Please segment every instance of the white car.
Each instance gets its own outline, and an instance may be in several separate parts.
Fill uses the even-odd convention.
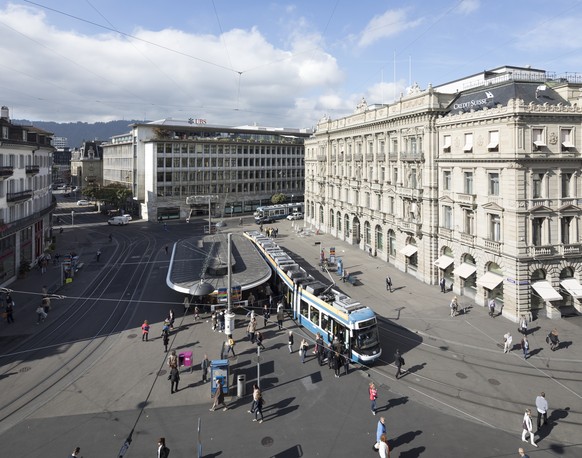
[[[83,206],[90,205],[90,202],[86,200],[82,199],[83,200],[78,200],[77,203],[78,206]]]
[[[295,212],[287,216],[287,219],[291,221],[292,220],[299,220],[303,219],[303,213],[299,212]]]
[[[129,219],[125,216],[114,216],[108,220],[108,225],[119,225],[121,226],[126,225],[129,223]]]
[[[128,221],[132,221],[132,216],[129,214],[125,214],[121,215],[121,216],[125,217]]]

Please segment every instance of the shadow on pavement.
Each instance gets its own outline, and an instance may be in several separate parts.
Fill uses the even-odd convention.
[[[396,407],[402,405],[406,404],[409,400],[410,399],[406,396],[402,396],[404,397],[389,399],[385,406],[380,406],[377,408],[377,412],[387,411],[388,410]]]
[[[400,453],[400,458],[416,458],[420,456],[426,449],[423,445],[422,447],[413,448],[413,449],[403,452]]]
[[[568,407],[562,409],[554,409],[548,417],[548,422],[546,426],[543,426],[536,432],[539,437],[539,441],[543,440],[550,435],[554,427],[557,426],[559,421],[564,419],[568,416],[570,408]]]
[[[390,448],[392,450],[398,447],[411,442],[418,436],[423,432],[418,430],[416,431],[412,431],[405,433],[401,435],[389,442]]]
[[[297,444],[297,445],[291,447],[286,450],[283,451],[271,456],[270,458],[298,458],[303,456],[303,451],[301,445]]]

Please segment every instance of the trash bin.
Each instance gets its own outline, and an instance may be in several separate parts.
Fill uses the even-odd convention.
[[[179,366],[189,367],[190,368],[190,372],[192,372],[193,368],[192,359],[192,351],[186,351],[184,352],[179,354]]]
[[[240,374],[237,378],[237,397],[240,398],[244,397],[245,393],[246,379],[246,375],[244,374]]]

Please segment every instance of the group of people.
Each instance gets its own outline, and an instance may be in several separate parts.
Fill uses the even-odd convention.
[[[545,397],[545,393],[541,392],[536,398],[535,402],[537,414],[537,432],[539,432],[543,426],[547,426],[548,422],[547,414],[549,407],[548,403]],[[539,446],[535,443],[535,435],[533,428],[532,414],[531,409],[527,408],[524,414],[522,422],[522,441],[527,442],[528,435],[532,446],[537,447]]]
[[[314,351],[313,352],[317,357],[318,362],[320,366],[327,362],[329,368],[334,370],[334,376],[338,379],[340,376],[341,369],[343,366],[345,375],[349,374],[349,366],[350,358],[348,350],[336,335],[326,346],[321,334],[317,333],[316,335]],[[303,363],[304,361],[305,351],[300,356]]]

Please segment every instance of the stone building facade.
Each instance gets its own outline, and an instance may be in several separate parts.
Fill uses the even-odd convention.
[[[521,315],[544,312],[553,317],[581,310],[582,252],[580,224],[582,184],[580,176],[582,139],[582,110],[579,106],[581,82],[576,75],[558,78],[542,70],[514,67],[501,67],[425,90],[415,87],[391,105],[369,106],[363,100],[352,115],[336,120],[325,118],[318,123],[315,134],[306,142],[306,219],[313,226],[361,248],[425,282],[436,285],[444,277],[447,288],[482,306],[494,299],[507,317],[517,321]]]

